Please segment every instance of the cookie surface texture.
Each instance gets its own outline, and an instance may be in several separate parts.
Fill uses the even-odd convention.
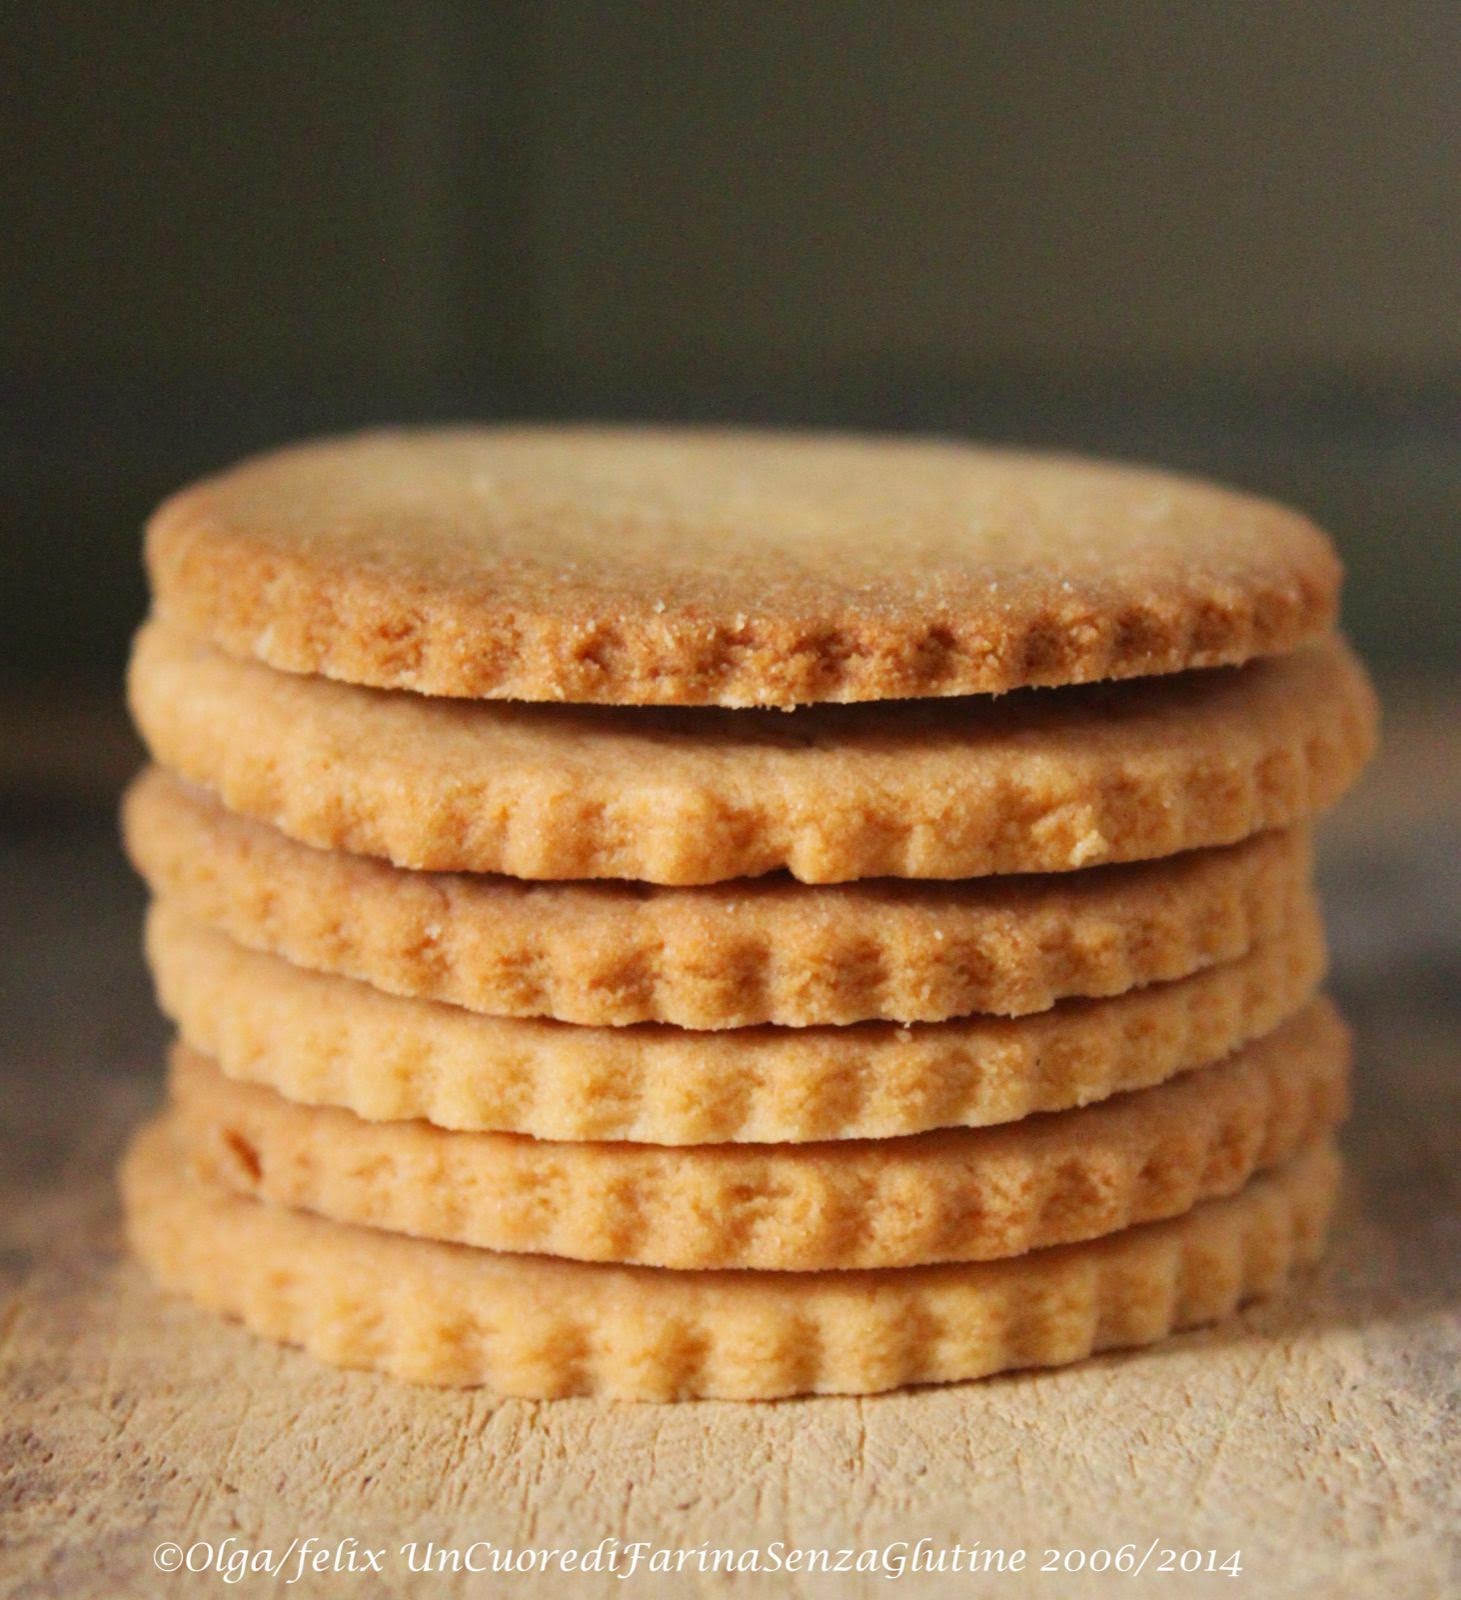
[[[448,1002],[491,1015],[542,1016],[595,1026],[661,1021],[689,1028],[837,1024],[868,1020],[937,1021],[974,1012],[1020,1016],[1073,996],[1112,995],[1240,957],[1289,923],[1306,904],[1311,849],[1302,827],[1155,863],[1099,868],[1061,878],[989,878],[958,885],[875,879],[848,886],[803,886],[779,877],[682,890],[618,884],[528,883],[496,876],[416,873],[372,859],[306,847],[265,825],[229,813],[207,792],[153,768],[134,783],[123,808],[129,854],[154,891],[198,921],[301,966],[356,978],[393,993]]]
[[[202,1176],[262,1199],[393,1232],[506,1251],[677,1268],[845,1269],[1008,1257],[1180,1214],[1205,1200],[1228,1194],[1333,1129],[1346,1110],[1347,1033],[1329,1003],[1318,1002],[1222,1063],[1090,1107],[986,1129],[956,1129],[889,1140],[677,1148],[625,1143],[553,1143],[510,1134],[450,1132],[423,1122],[369,1123],[344,1110],[296,1105],[270,1090],[229,1080],[210,1061],[181,1047],[174,1051],[171,1082],[178,1139]]]
[[[1253,497],[1163,472],[926,440],[678,430],[483,429],[373,434],[307,444],[253,460],[174,495],[150,521],[147,565],[159,609],[230,651],[292,671],[436,695],[617,704],[782,705],[992,692],[1230,664],[1292,648],[1332,626],[1340,568],[1326,538],[1301,514]]]
[[[997,873],[1062,871],[1222,844],[1305,820],[1337,799],[1365,762],[1375,742],[1375,699],[1358,661],[1337,638],[1239,668],[1004,697],[768,711],[617,709],[440,700],[300,677],[228,656],[156,621],[138,634],[130,674],[131,705],[143,738],[160,764],[213,790],[230,809],[262,820],[311,845],[388,858],[407,867],[548,879],[621,878],[671,885],[703,884],[786,869],[803,882],[824,883],[874,877],[955,879]]]
[[[501,1394],[546,1398],[575,1394],[653,1400],[700,1397],[767,1398],[809,1392],[866,1393],[908,1384],[973,1378],[1010,1368],[1069,1363],[1099,1350],[1150,1343],[1177,1329],[1223,1317],[1249,1298],[1274,1291],[1320,1249],[1338,1178],[1338,1157],[1322,1143],[1226,1199],[1207,1202],[1182,1217],[1010,1260],[913,1268],[819,1273],[679,1272],[509,1255],[396,1236],[258,1202],[192,1176],[165,1122],[139,1135],[122,1170],[128,1233],[137,1252],[160,1282],[272,1339],[293,1343],[338,1366],[382,1370],[422,1384],[486,1385]]]
[[[657,1144],[770,1143],[877,1137],[1015,1120],[1029,1113],[1083,1104],[1211,1063],[1275,1027],[1311,998],[1325,967],[1322,931],[1312,909],[1241,960],[1108,999],[1066,1001],[1044,1013],[1013,1019],[977,1016],[930,1024],[869,1023],[827,1028],[766,1027],[699,1033],[659,1024],[600,1029],[541,1020],[485,1017],[444,1003],[397,998],[350,979],[305,971],[193,923],[167,903],[157,903],[148,918],[148,949],[161,1005],[186,1041],[234,1078],[265,1084],[302,1103],[342,1105],[369,1120],[400,1121],[421,1117],[443,1127],[524,1133],[561,1140],[625,1139]]]

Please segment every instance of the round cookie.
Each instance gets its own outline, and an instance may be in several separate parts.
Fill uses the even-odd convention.
[[[682,430],[483,428],[370,434],[306,444],[245,462],[170,498],[149,524],[146,555],[159,611],[227,649],[284,669],[436,695],[584,703],[752,706],[998,692],[1227,664],[1290,649],[1333,625],[1340,570],[1327,539],[1301,514],[1242,493],[1152,470],[930,440]]]
[[[170,1077],[177,1136],[200,1175],[259,1198],[387,1231],[499,1250],[676,1268],[843,1269],[1004,1258],[1184,1213],[1200,1202],[1229,1193],[1333,1129],[1346,1111],[1347,1032],[1329,1002],[1321,1000],[1220,1064],[1088,1107],[990,1128],[947,1130],[892,1139],[795,1145],[722,1144],[681,1149],[631,1143],[555,1143],[512,1134],[448,1132],[421,1121],[372,1123],[339,1109],[296,1105],[271,1090],[230,1080],[209,1060],[178,1046]]]
[[[301,966],[358,978],[388,992],[449,1002],[492,1015],[535,1016],[597,1026],[659,1021],[696,1029],[850,1023],[864,1020],[937,1021],[971,1012],[1024,1015],[1071,996],[1111,995],[1239,957],[1289,923],[1307,902],[1311,851],[1307,830],[1297,828],[1162,861],[1093,869],[1064,877],[991,878],[948,884],[876,879],[853,885],[808,886],[780,876],[698,888],[528,882],[497,876],[411,872],[369,858],[310,848],[267,826],[227,811],[209,793],[153,767],[136,779],[123,802],[123,826],[129,854],[152,889],[194,919]]]
[[[504,873],[523,879],[627,878],[669,885],[702,884],[785,869],[803,882],[828,883],[868,877],[961,878],[997,873],[1058,871],[1173,854],[1300,822],[1333,801],[1352,780],[1374,747],[1375,698],[1358,662],[1337,638],[1238,669],[988,699],[809,707],[795,712],[594,708],[435,700],[292,675],[230,657],[156,621],[138,634],[130,674],[131,706],[145,741],[159,763],[216,791],[228,808],[269,822],[309,844],[380,856],[411,868]]]
[[[817,1273],[679,1272],[510,1255],[396,1236],[258,1202],[192,1176],[167,1124],[153,1124],[134,1141],[122,1173],[129,1238],[158,1280],[267,1337],[294,1343],[336,1366],[382,1370],[418,1383],[488,1386],[498,1393],[539,1398],[581,1394],[630,1399],[769,1398],[807,1392],[869,1393],[908,1384],[980,1377],[1007,1368],[1066,1364],[1103,1349],[1151,1343],[1175,1329],[1217,1319],[1253,1296],[1271,1292],[1319,1252],[1338,1180],[1338,1159],[1321,1143],[1231,1197],[1204,1203],[1181,1217],[1007,1260],[897,1269]]]
[[[556,1140],[633,1140],[656,1144],[775,1143],[892,1136],[940,1127],[984,1125],[1083,1104],[1204,1066],[1275,1027],[1310,998],[1323,973],[1323,936],[1312,906],[1275,937],[1240,960],[1109,999],[1073,1000],[1024,1018],[972,1017],[931,1024],[689,1031],[661,1024],[597,1028],[532,1019],[486,1017],[443,1003],[390,996],[357,981],[303,970],[195,924],[163,901],[148,916],[148,950],[162,1007],[188,1043],[234,1078],[266,1084],[297,1102],[343,1106],[374,1122],[425,1118],[441,1127],[521,1133]]]

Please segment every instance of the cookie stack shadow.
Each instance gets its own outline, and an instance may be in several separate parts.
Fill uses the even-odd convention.
[[[721,435],[484,430],[363,437],[265,457],[169,501],[148,534],[156,610],[133,650],[130,704],[153,761],[124,799],[125,843],[153,895],[145,939],[161,1006],[176,1026],[167,1112],[139,1135],[123,1169],[130,1238],[162,1283],[335,1364],[525,1396],[770,1397],[964,1379],[1152,1342],[1274,1290],[1320,1250],[1339,1171],[1332,1137],[1347,1107],[1348,1034],[1327,998],[1309,824],[1351,784],[1373,748],[1376,707],[1362,670],[1334,630],[1338,572],[1321,534],[1281,507],[1160,475],[932,445]]]

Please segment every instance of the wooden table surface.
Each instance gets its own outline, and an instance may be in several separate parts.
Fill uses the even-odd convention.
[[[127,1132],[158,1096],[162,1037],[136,951],[141,897],[113,845],[109,789],[134,756],[114,717],[71,702],[0,707],[0,877],[5,957],[0,1355],[0,1595],[98,1597],[236,1593],[419,1595],[614,1593],[834,1595],[881,1592],[882,1576],[635,1574],[622,1590],[611,1576],[412,1574],[402,1546],[590,1549],[605,1539],[667,1547],[898,1549],[921,1539],[1027,1553],[1023,1572],[903,1577],[907,1594],[1385,1596],[1458,1594],[1458,1272],[1461,1237],[1457,1151],[1461,741],[1451,693],[1392,694],[1385,760],[1326,828],[1323,861],[1339,993],[1362,1039],[1356,1114],[1344,1139],[1351,1170],[1329,1260],[1286,1300],[1147,1353],[1101,1358],[1069,1370],[875,1398],[656,1407],[574,1401],[538,1404],[408,1388],[373,1376],[334,1373],[156,1293],[120,1251],[112,1169]],[[275,1553],[307,1538],[384,1551],[382,1575],[342,1571],[297,1582],[157,1570],[156,1546]],[[1141,1573],[1041,1573],[1048,1551],[1143,1553],[1157,1546]],[[1240,1578],[1158,1572],[1163,1549],[1240,1552]]]

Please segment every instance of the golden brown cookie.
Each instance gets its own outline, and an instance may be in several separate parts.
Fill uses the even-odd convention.
[[[801,881],[823,883],[873,876],[955,878],[1024,871],[1062,871],[1229,842],[1311,817],[1346,789],[1374,746],[1375,700],[1358,662],[1338,639],[1242,668],[991,699],[809,707],[795,712],[537,706],[437,700],[299,677],[235,659],[155,621],[139,633],[130,672],[131,705],[144,738],[159,763],[216,791],[230,809],[270,822],[306,843],[379,856],[416,868],[506,873],[521,878],[624,878],[684,886],[787,869]]]
[[[1106,867],[1058,877],[995,878],[948,884],[873,879],[855,885],[807,886],[780,877],[685,889],[610,883],[533,883],[496,876],[410,872],[375,860],[303,846],[270,827],[229,813],[207,792],[152,767],[135,782],[123,803],[124,831],[130,856],[151,887],[194,919],[299,965],[357,978],[393,993],[446,1001],[489,1014],[549,1017],[596,1026],[658,1021],[694,1028],[847,1023],[869,1019],[936,1021],[973,1012],[1024,1015],[1075,995],[1110,995],[1239,957],[1303,913],[1309,898],[1310,842],[1302,827],[1153,863]]]
[[[925,440],[696,431],[513,428],[377,434],[316,442],[255,459],[173,496],[151,519],[146,554],[159,610],[229,650],[285,669],[438,695],[621,704],[781,705],[991,692],[1228,664],[1289,649],[1333,625],[1340,568],[1326,538],[1301,514],[1247,495],[1153,470]]]
[[[378,1369],[423,1384],[485,1385],[502,1394],[547,1398],[576,1394],[651,1400],[703,1397],[766,1398],[809,1392],[873,1392],[908,1384],[974,1378],[1008,1368],[1064,1364],[1101,1350],[1150,1343],[1179,1328],[1220,1318],[1253,1296],[1276,1291],[1294,1267],[1319,1253],[1338,1178],[1338,1157],[1321,1143],[1229,1198],[1206,1202],[1183,1216],[1085,1242],[995,1262],[825,1273],[681,1272],[511,1255],[391,1235],[256,1201],[192,1176],[166,1124],[153,1124],[137,1138],[122,1170],[128,1229],[135,1250],[162,1283],[266,1336],[299,1345],[337,1366]]]
[[[268,1085],[296,1102],[341,1105],[372,1121],[424,1118],[448,1128],[526,1133],[548,1139],[629,1139],[665,1145],[865,1138],[1015,1120],[1033,1111],[1061,1109],[1154,1083],[1218,1059],[1292,1015],[1312,994],[1323,972],[1323,940],[1316,916],[1309,912],[1241,960],[1109,999],[1065,1001],[1046,1012],[1015,1019],[976,1017],[902,1027],[875,1022],[838,1027],[693,1032],[657,1023],[598,1029],[542,1020],[487,1017],[447,1004],[389,996],[357,981],[300,969],[195,924],[164,901],[149,916],[148,949],[162,1006],[190,1046],[216,1060],[227,1076]]]
[[[992,1128],[947,1130],[892,1139],[793,1145],[727,1144],[682,1148],[626,1143],[555,1143],[514,1134],[449,1132],[422,1121],[372,1124],[340,1109],[297,1105],[271,1090],[229,1080],[209,1060],[180,1046],[173,1053],[171,1079],[177,1135],[201,1175],[258,1198],[389,1231],[507,1251],[668,1267],[792,1270],[909,1266],[940,1261],[993,1259],[1093,1237],[1185,1212],[1201,1201],[1228,1194],[1333,1129],[1346,1111],[1348,1037],[1332,1006],[1322,1000],[1220,1064],[1099,1104]]]

